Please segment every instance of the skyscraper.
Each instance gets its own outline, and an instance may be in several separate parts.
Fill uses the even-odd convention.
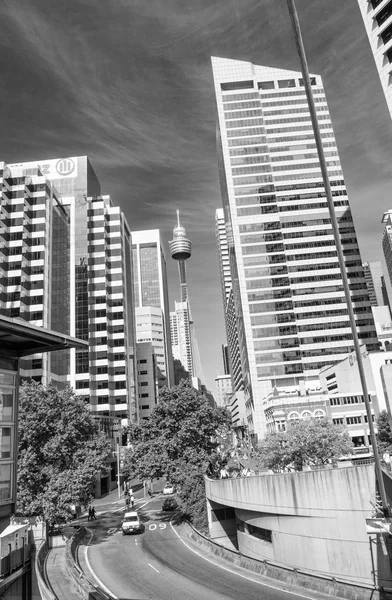
[[[372,307],[388,305],[388,298],[386,294],[386,289],[385,284],[382,264],[379,260],[375,262],[367,262],[363,263],[364,273],[370,300]]]
[[[390,114],[392,115],[392,80],[390,75],[392,59],[392,2],[389,0],[358,0],[359,5],[376,65],[378,71]]]
[[[70,334],[70,291],[69,228],[68,215],[55,188],[37,168],[25,169],[0,163],[0,298],[0,314],[14,318],[20,318],[30,323],[66,334]],[[61,386],[66,386],[68,370],[67,359],[69,350],[53,353],[36,354],[21,360],[21,377],[30,377],[47,385],[52,381]]]
[[[175,304],[175,311],[170,314],[172,331],[175,338],[172,337],[173,350],[174,357],[180,360],[186,370],[190,373],[194,387],[200,387],[204,382],[204,376],[197,342],[195,329],[191,313],[188,292],[186,269],[186,261],[191,257],[191,242],[186,236],[185,228],[180,225],[179,212],[177,209],[177,225],[173,230],[173,239],[169,243],[170,250],[172,258],[178,262],[181,298],[181,302]],[[174,339],[180,340],[181,355],[187,364],[184,363],[177,353],[176,345],[173,341]]]
[[[51,380],[57,381],[56,370],[91,407],[93,411],[105,416],[118,416],[125,420],[137,418],[135,391],[134,309],[133,305],[130,230],[119,208],[113,206],[109,196],[101,196],[100,184],[88,159],[84,156],[31,162],[9,165],[12,186],[16,184],[15,193],[24,203],[24,216],[18,216],[18,228],[25,227],[23,247],[36,245],[35,238],[39,244],[34,250],[38,254],[27,258],[25,271],[31,279],[28,296],[32,296],[30,289],[47,289],[37,306],[35,323],[46,325],[45,317],[48,305],[45,295],[59,306],[52,318],[52,328],[64,327],[65,317],[70,335],[89,342],[89,351],[73,349],[56,354],[45,373],[45,358],[33,357],[28,369],[23,374],[45,381]],[[54,221],[45,208],[47,194],[57,198],[58,211],[67,218],[67,234],[59,216]],[[67,267],[58,266],[51,276],[44,256],[56,252],[51,258],[59,263],[67,260]],[[52,248],[46,234],[53,228]],[[11,177],[18,172],[18,183]],[[38,197],[30,202],[30,195]],[[37,318],[40,311],[44,319]],[[30,221],[33,216],[39,220]]]
[[[136,309],[136,334],[138,342],[151,342],[154,349],[156,367],[157,371],[156,376],[158,389],[166,385],[170,387],[174,384],[173,362],[170,335],[170,314],[169,305],[166,260],[161,237],[159,230],[132,231],[132,247],[135,303]]]
[[[307,384],[316,386],[321,367],[337,362],[354,348],[337,255],[302,77],[298,72],[259,66],[240,61],[212,58],[218,117],[218,160],[232,283],[226,317],[236,327],[249,430],[254,440],[265,434],[265,417],[261,402],[274,388],[296,386],[299,380],[306,380]],[[321,78],[314,74],[311,79],[327,161],[356,319],[359,337],[371,350],[377,347],[374,325],[354,226]]]

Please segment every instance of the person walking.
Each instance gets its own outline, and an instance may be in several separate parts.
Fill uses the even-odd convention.
[[[91,520],[96,520],[95,509],[92,505],[91,510]]]
[[[134,505],[134,501],[135,503],[134,497],[132,494],[130,498],[131,502],[131,506],[133,509]]]
[[[92,512],[91,506],[89,506],[88,509],[88,521],[92,520],[92,514],[91,510]]]

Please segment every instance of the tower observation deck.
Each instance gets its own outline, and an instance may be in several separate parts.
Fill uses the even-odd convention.
[[[185,302],[188,300],[188,296],[186,276],[186,268],[185,261],[191,257],[191,241],[186,236],[186,229],[180,225],[179,212],[177,209],[177,225],[173,231],[173,237],[172,241],[169,241],[169,247],[172,258],[178,261],[181,292],[181,302]]]

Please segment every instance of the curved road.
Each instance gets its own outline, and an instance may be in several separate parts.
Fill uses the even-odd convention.
[[[141,499],[136,501],[136,507],[145,525],[145,533],[123,536],[120,529],[123,510],[121,502],[115,510],[102,514],[94,524],[94,536],[89,546],[81,547],[79,551],[84,553],[84,559],[98,581],[114,596],[122,600],[222,600],[226,599],[267,600],[296,600],[310,596],[285,591],[266,585],[259,576],[246,571],[210,555],[202,556],[201,549],[192,546],[188,538],[181,539],[180,530],[171,524],[172,513],[161,513],[162,495],[147,502]]]

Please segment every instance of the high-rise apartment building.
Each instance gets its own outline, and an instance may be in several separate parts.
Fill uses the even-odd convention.
[[[173,362],[170,335],[170,318],[166,262],[161,236],[159,230],[132,231],[132,248],[134,283],[134,291],[136,311],[136,330],[137,342],[151,342],[154,349],[156,368],[156,379],[158,388],[165,386],[171,387],[174,383]]]
[[[15,198],[22,199],[26,207],[22,216],[17,211],[19,229],[14,231],[24,240],[24,246],[34,246],[34,256],[29,256],[25,271],[31,279],[31,289],[44,289],[43,295],[29,292],[29,296],[38,298],[29,301],[31,305],[43,298],[37,306],[33,322],[46,326],[45,311],[49,305],[46,296],[59,307],[52,316],[51,328],[60,331],[66,318],[69,335],[89,342],[89,350],[77,350],[63,351],[50,359],[52,364],[47,366],[43,357],[35,356],[21,374],[45,381],[58,380],[69,383],[90,405],[93,411],[105,416],[116,416],[126,420],[137,418],[135,382],[134,319],[130,231],[122,212],[113,206],[109,196],[100,196],[100,185],[87,156],[15,164],[8,167],[14,180],[14,174],[20,183],[15,185]],[[48,211],[49,196],[56,199],[55,219]],[[58,264],[53,275],[49,273],[45,255]],[[14,290],[17,294],[24,295],[23,288]],[[29,209],[31,195],[37,196]],[[6,239],[9,248],[15,244]],[[13,304],[14,316],[18,307]],[[41,311],[44,320],[37,318]],[[26,311],[22,305],[22,319]],[[67,266],[61,266],[66,260]]]
[[[295,387],[300,379],[316,387],[320,368],[338,361],[352,350],[353,342],[335,244],[302,76],[297,72],[253,65],[249,62],[212,58],[218,117],[218,159],[232,283],[226,317],[236,326],[249,431],[254,440],[265,434],[266,427],[262,401],[274,388]],[[354,308],[359,338],[371,349],[378,348],[359,249],[321,77],[312,74],[311,80],[326,157]]]
[[[0,162],[0,313],[11,318],[20,318],[32,324],[66,334],[70,333],[69,288],[70,273],[69,254],[69,225],[67,213],[55,188],[37,168],[32,168],[27,171],[17,166],[12,167]],[[21,360],[20,373],[22,377],[31,377],[47,385],[52,381],[59,385],[66,385],[68,350],[56,353],[34,354],[28,358]]]
[[[193,370],[192,347],[190,337],[189,315],[187,302],[175,302],[175,310],[170,312],[170,323],[173,358],[180,361],[185,369],[190,375],[192,378]]]
[[[392,81],[391,77],[392,49],[392,4],[391,0],[358,0],[359,5],[377,68],[387,103],[389,111],[392,117]]]

